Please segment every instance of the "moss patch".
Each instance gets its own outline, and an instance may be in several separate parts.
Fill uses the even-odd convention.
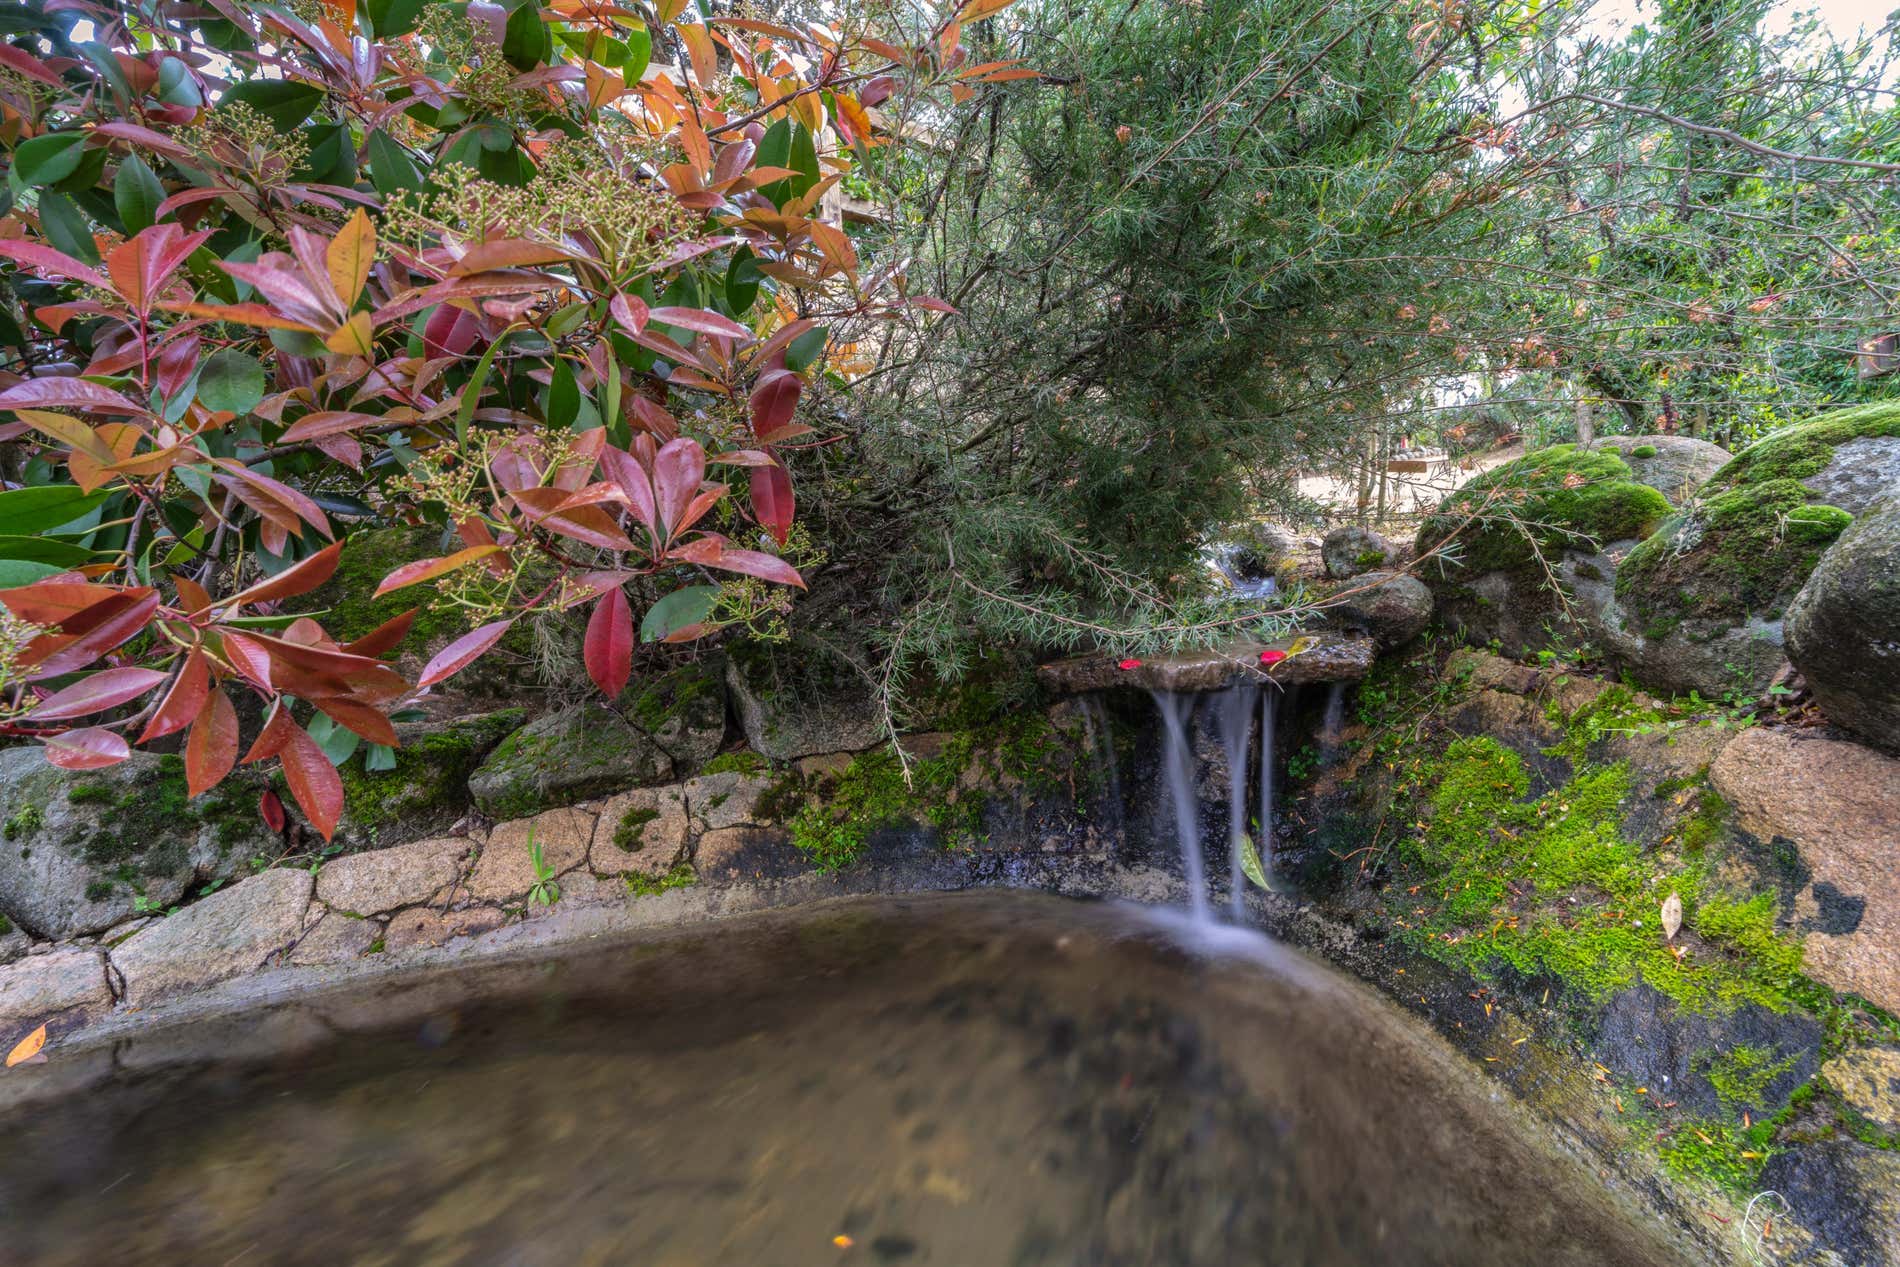
[[[1829,465],[1835,448],[1854,439],[1900,435],[1900,403],[1885,402],[1824,413],[1817,420],[1775,431],[1742,451],[1710,478],[1709,489],[1738,488],[1775,479],[1802,480],[1821,472]]]
[[[748,749],[739,749],[716,756],[699,771],[700,775],[711,775],[725,773],[736,773],[746,775],[763,774],[769,767],[765,759]]]
[[[44,814],[39,806],[28,804],[23,806],[8,818],[0,832],[6,840],[11,841],[31,834],[44,825]]]
[[[659,818],[658,809],[642,807],[632,807],[625,812],[614,829],[613,842],[619,849],[628,852],[639,852],[644,846],[644,829],[647,824]]]
[[[1664,636],[1679,620],[1690,617],[1739,623],[1751,614],[1777,615],[1800,588],[1823,552],[1852,518],[1833,506],[1810,505],[1810,492],[1795,479],[1783,477],[1724,492],[1671,519],[1663,528],[1637,546],[1618,569],[1616,592],[1645,626],[1646,636]]]
[[[468,806],[467,780],[494,746],[524,723],[526,710],[514,708],[448,724],[413,739],[395,752],[395,769],[377,772],[367,772],[356,758],[340,769],[344,784],[346,822],[362,829],[374,844],[406,825],[418,826],[457,816]]]
[[[255,800],[263,782],[254,776],[239,772],[194,801],[190,796],[182,757],[164,754],[151,766],[107,779],[89,780],[73,785],[68,792],[69,802],[100,807],[99,824],[76,843],[87,863],[100,868],[118,868],[121,878],[132,884],[136,875],[174,875],[186,869],[200,826],[210,825],[221,852],[264,835]]]
[[[1659,452],[1655,445],[1640,445],[1635,447],[1629,452],[1632,457],[1640,459],[1655,458]]]
[[[682,860],[664,874],[656,877],[632,873],[626,874],[625,880],[630,896],[648,896],[669,890],[689,886],[696,882],[697,877],[690,863]]]
[[[1660,492],[1633,480],[1628,465],[1614,452],[1560,445],[1534,452],[1475,479],[1448,498],[1421,528],[1419,539],[1421,554],[1460,532],[1465,568],[1471,573],[1537,571],[1536,551],[1547,554],[1569,548],[1592,549],[1607,542],[1647,536],[1669,513],[1669,504]],[[1482,518],[1467,525],[1466,518],[1474,513]],[[1507,513],[1518,521],[1515,525],[1504,518]]]

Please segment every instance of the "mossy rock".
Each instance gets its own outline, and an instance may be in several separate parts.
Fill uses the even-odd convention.
[[[1745,449],[1710,478],[1704,489],[1705,495],[1783,480],[1798,480],[1807,490],[1813,502],[1837,506],[1851,515],[1859,514],[1900,487],[1900,403],[1888,402],[1827,412],[1811,421],[1775,431]]]
[[[1588,640],[1597,622],[1596,602],[1609,598],[1607,585],[1585,586],[1580,608],[1568,608],[1551,586],[1550,571],[1566,583],[1609,576],[1616,564],[1604,547],[1648,536],[1669,514],[1670,505],[1661,492],[1636,480],[1618,453],[1560,445],[1534,452],[1476,478],[1446,499],[1421,528],[1416,545],[1420,557],[1457,537],[1453,555],[1428,562],[1419,574],[1431,589],[1440,618],[1475,644],[1496,641],[1512,654],[1525,654],[1567,639]]]
[[[339,839],[356,848],[378,848],[443,832],[467,811],[471,803],[468,782],[489,752],[527,721],[526,709],[514,708],[451,721],[405,724],[397,729],[404,744],[396,750],[394,770],[367,772],[358,756],[341,767],[345,793],[345,811],[339,826]]]
[[[485,759],[467,783],[471,797],[484,814],[498,820],[514,819],[638,787],[668,782],[675,768],[667,752],[609,708],[593,701],[549,713],[508,735]]]
[[[771,761],[785,761],[808,755],[865,750],[879,742],[883,731],[881,713],[868,680],[843,656],[803,643],[788,649],[741,643],[731,649],[727,664],[727,682],[736,712],[750,747]]]
[[[696,769],[712,759],[724,745],[727,720],[727,696],[723,658],[716,655],[668,670],[634,678],[615,706],[637,729],[652,737],[683,770]]]
[[[1804,675],[1826,717],[1874,745],[1900,754],[1900,489],[1892,498],[1864,512],[1826,553],[1790,606],[1785,624],[1788,656]]]
[[[0,913],[41,937],[66,937],[101,931],[134,916],[141,904],[166,908],[199,886],[232,876],[255,855],[275,853],[279,842],[258,815],[257,800],[266,782],[254,770],[237,770],[214,790],[194,799],[189,796],[181,757],[138,752],[121,764],[88,773],[65,771],[49,765],[37,745],[0,750]]]
[[[1674,505],[1681,505],[1711,477],[1731,460],[1731,454],[1720,446],[1690,437],[1668,435],[1607,436],[1596,443],[1601,449],[1618,453],[1630,467],[1633,479],[1658,490]]]

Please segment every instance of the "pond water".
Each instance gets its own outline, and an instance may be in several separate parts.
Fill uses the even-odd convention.
[[[1194,948],[1147,911],[1026,895],[990,894],[856,900],[716,924],[565,957],[374,985],[122,1045],[89,1088],[36,1102],[17,1093],[0,1115],[0,1260],[12,1264],[703,1265],[997,1264],[1658,1264],[1677,1261],[1662,1234],[1615,1201],[1589,1170],[1540,1148],[1513,1106],[1425,1028],[1357,984],[1298,954],[1238,931]]]

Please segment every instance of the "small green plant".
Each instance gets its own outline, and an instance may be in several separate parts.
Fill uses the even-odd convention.
[[[1320,753],[1315,745],[1308,743],[1290,753],[1287,762],[1287,775],[1295,781],[1308,779],[1318,770],[1320,763]]]
[[[629,871],[624,878],[630,896],[650,896],[673,889],[691,886],[696,880],[696,874],[690,862],[682,860],[665,873],[656,877]]]
[[[3,831],[5,839],[13,840],[38,830],[44,824],[44,816],[39,807],[30,804],[21,807],[15,814],[6,821]]]
[[[555,880],[555,870],[545,859],[542,843],[536,839],[532,825],[529,830],[527,847],[535,878],[528,894],[529,905],[551,906],[560,899],[561,891]]]

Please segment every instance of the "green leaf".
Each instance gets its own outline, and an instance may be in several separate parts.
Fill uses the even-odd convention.
[[[231,87],[220,103],[240,102],[250,106],[268,119],[279,132],[287,133],[303,124],[321,102],[324,94],[320,87],[296,81],[280,80],[253,80]]]
[[[50,185],[70,175],[79,167],[87,134],[79,131],[67,131],[43,135],[21,143],[13,152],[13,163],[22,183],[28,186]]]
[[[0,560],[30,561],[66,568],[80,565],[93,561],[94,552],[83,546],[54,538],[39,536],[0,536]]]
[[[121,161],[114,179],[113,192],[115,207],[127,234],[134,235],[156,222],[157,209],[165,197],[164,187],[152,170],[137,154],[130,154]]]
[[[61,251],[88,264],[99,264],[100,258],[87,218],[70,199],[60,194],[44,191],[40,197],[39,213],[42,229],[50,244]]]
[[[413,29],[416,20],[430,0],[365,0],[362,7],[378,40],[387,40],[405,34]]]
[[[385,133],[379,130],[371,133],[367,145],[370,181],[379,194],[387,197],[400,190],[421,191],[425,180],[420,169],[403,147]]]
[[[724,283],[728,311],[736,317],[741,317],[751,310],[756,301],[763,275],[750,248],[742,245],[731,260]]]
[[[648,610],[641,624],[641,638],[647,642],[658,642],[675,632],[703,622],[708,618],[720,588],[716,586],[690,586],[673,592],[663,597]]]
[[[792,123],[785,119],[780,119],[769,127],[759,142],[753,163],[754,167],[791,167]],[[790,180],[782,180],[761,188],[759,192],[776,206],[782,205]]]
[[[818,183],[820,170],[815,142],[812,133],[801,124],[793,124],[789,163],[785,164],[802,174],[798,176],[787,181],[795,197],[802,196]]]
[[[367,772],[387,772],[397,768],[396,751],[387,745],[371,743],[366,746],[364,753],[364,767]]]
[[[787,346],[785,356],[786,368],[795,373],[803,372],[823,354],[828,336],[828,330],[824,327],[816,327],[798,336]]]
[[[158,76],[158,99],[164,103],[192,107],[203,107],[204,100],[196,82],[188,72],[189,68],[181,58],[168,57],[160,65]]]
[[[535,0],[518,5],[510,14],[505,26],[502,44],[503,57],[518,71],[526,72],[537,67],[551,55],[552,43],[549,29],[539,16],[541,6]]]
[[[305,729],[334,766],[341,766],[355,752],[362,742],[361,737],[347,728],[336,723],[326,714],[319,712],[314,714]]]
[[[263,398],[268,387],[263,367],[252,357],[236,349],[226,348],[215,353],[207,359],[200,373],[198,385],[198,397],[206,407],[216,412],[226,411],[241,415],[250,413]]]
[[[553,362],[551,382],[547,393],[546,416],[548,424],[555,429],[571,429],[579,414],[580,396],[578,384],[571,366],[564,357]]]
[[[651,36],[643,24],[626,36],[628,55],[619,69],[628,84],[634,84],[642,78],[651,61]]]
[[[1241,868],[1248,880],[1263,890],[1272,892],[1272,888],[1257,850],[1250,836],[1242,833],[1234,843],[1239,853]]]
[[[494,340],[481,357],[463,390],[457,409],[455,424],[458,447],[466,444],[468,428],[473,418],[497,353],[517,323]]]
[[[19,560],[0,559],[0,589],[10,589],[30,584],[48,576],[57,575],[66,570],[49,564]]]
[[[50,188],[78,197],[91,197],[102,198],[96,190],[104,171],[109,155],[104,147],[82,149],[77,167],[69,174],[53,183]],[[94,215],[102,218],[105,208],[94,205]]]
[[[0,536],[29,536],[62,527],[102,505],[112,493],[105,490],[86,493],[72,485],[50,485],[41,487],[26,488],[0,493]]]

